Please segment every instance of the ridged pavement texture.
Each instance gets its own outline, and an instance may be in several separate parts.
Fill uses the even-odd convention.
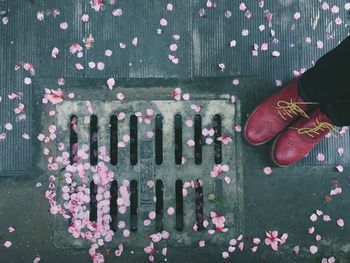
[[[247,10],[243,12],[238,9],[239,1],[217,1],[215,8],[205,8],[206,1],[190,0],[179,0],[174,3],[174,12],[166,11],[166,3],[159,1],[117,1],[114,5],[106,4],[105,10],[98,12],[92,10],[89,1],[36,1],[14,0],[0,2],[0,10],[8,12],[9,21],[7,25],[0,24],[0,95],[2,99],[0,106],[0,133],[5,132],[8,138],[0,142],[0,175],[23,174],[33,170],[32,158],[36,135],[33,131],[34,122],[31,113],[34,101],[40,101],[40,97],[32,95],[34,90],[39,90],[43,88],[32,85],[24,85],[23,78],[30,75],[26,70],[14,70],[16,64],[30,63],[34,65],[37,74],[32,79],[40,77],[52,77],[53,81],[60,77],[93,78],[181,78],[213,77],[230,76],[235,77],[254,76],[259,84],[255,87],[258,98],[261,90],[275,90],[274,79],[281,79],[284,83],[293,78],[293,70],[311,67],[314,61],[348,35],[349,31],[345,23],[346,17],[343,1],[332,1],[340,7],[340,14],[332,14],[321,9],[321,1],[293,0],[266,1],[263,8],[259,7],[258,1],[252,0],[246,1]],[[341,138],[330,138],[321,143],[301,164],[306,165],[322,165],[349,164],[350,151],[346,151],[341,158],[335,150],[339,147],[346,149],[349,144],[349,132]],[[74,42],[83,45],[82,39],[90,34],[96,39],[92,48],[88,50],[84,49],[84,56],[79,58],[69,53],[69,48]],[[45,21],[39,22],[36,18],[37,11],[45,11],[57,9],[62,13],[55,18],[51,15],[45,17]],[[26,107],[26,120],[17,121],[13,111],[21,101]],[[269,42],[269,50],[265,52],[259,51],[259,57],[251,56],[253,43],[260,45]],[[105,62],[105,70],[89,69],[88,62]],[[271,28],[264,17],[264,10],[269,10],[273,15]],[[21,99],[9,100],[8,95],[12,92],[23,92]],[[60,52],[58,59],[51,59],[51,51],[53,47],[59,48]],[[179,58],[179,64],[173,64],[168,58],[168,54],[173,54]],[[319,151],[325,155],[325,161],[321,163],[315,159]],[[123,11],[123,16],[113,16],[112,11],[120,7]],[[81,23],[81,14],[89,14],[90,18],[88,23]],[[179,49],[175,52],[170,52],[169,47],[171,43],[177,43]],[[59,30],[59,23],[68,22],[68,30]],[[13,131],[8,131],[3,128],[6,123],[13,123]],[[342,25],[336,25],[334,19],[339,16],[345,21]],[[159,21],[164,17],[169,22],[166,27],[160,26]],[[318,40],[324,42],[324,49],[315,48]],[[273,50],[279,51],[281,56],[277,58],[270,56]],[[84,70],[78,71],[74,65],[78,62],[84,66]],[[293,17],[294,12],[301,12],[301,18],[297,21]],[[236,40],[238,45],[234,48],[228,47],[231,40]],[[106,48],[114,52],[111,57],[104,56]],[[249,29],[249,36],[242,37],[242,29]],[[133,46],[131,42],[134,37],[138,37],[138,46]],[[249,20],[244,16],[248,9],[253,14]],[[226,67],[223,71],[218,69],[218,63],[224,63]],[[32,138],[28,141],[21,136],[26,132]],[[257,27],[263,23],[266,31],[260,32]],[[171,37],[175,34],[180,35],[180,39],[176,41]],[[311,37],[311,44],[306,44],[305,37]],[[125,43],[127,48],[121,49],[118,43]],[[204,16],[200,16],[199,11],[204,8],[205,12]],[[275,42],[271,36],[271,29],[275,32]],[[232,16],[224,16],[228,9]],[[161,29],[161,34],[157,34],[157,29]]]

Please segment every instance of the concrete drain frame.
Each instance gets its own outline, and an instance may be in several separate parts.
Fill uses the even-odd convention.
[[[241,149],[241,135],[234,131],[234,126],[240,123],[240,103],[238,99],[233,105],[229,94],[204,94],[193,92],[189,101],[176,101],[170,97],[168,91],[174,88],[159,89],[159,94],[155,93],[143,97],[138,88],[129,88],[124,94],[134,93],[133,100],[127,99],[123,101],[103,99],[99,100],[90,100],[94,113],[89,112],[86,105],[87,100],[79,98],[65,101],[56,105],[57,140],[64,143],[67,149],[72,142],[70,125],[72,116],[78,120],[77,141],[80,149],[83,144],[91,146],[90,137],[92,130],[91,126],[97,124],[98,143],[95,147],[106,146],[108,153],[118,155],[106,165],[114,174],[115,182],[119,187],[124,179],[130,180],[131,199],[136,200],[136,210],[130,205],[124,214],[116,213],[114,220],[123,220],[132,234],[126,239],[120,229],[115,230],[112,242],[106,243],[106,246],[114,247],[121,243],[132,248],[142,248],[149,244],[148,235],[167,230],[170,235],[167,241],[167,247],[181,247],[198,246],[198,240],[207,240],[207,245],[216,246],[228,245],[229,240],[244,231],[242,154]],[[54,244],[60,248],[84,248],[90,246],[87,240],[73,238],[68,231],[68,220],[57,214],[54,221]],[[214,211],[226,218],[225,226],[229,231],[210,235],[205,227],[201,230],[204,218],[211,223],[210,212]],[[119,142],[123,135],[129,134],[132,142],[135,135],[131,122],[136,123],[136,143],[129,143],[124,147],[118,147],[116,151],[110,151],[111,129],[116,129]],[[133,121],[136,112],[144,112],[149,108],[153,109],[154,115],[148,124]],[[215,127],[214,141],[211,145],[205,144],[201,129],[209,129],[219,123],[219,127]],[[214,178],[209,175],[215,164],[229,165],[229,171]],[[221,134],[230,136],[233,140],[228,144],[217,143],[216,137]],[[144,226],[143,221],[148,218],[149,211],[156,211],[156,217],[149,226]],[[61,189],[62,185],[57,182],[57,202],[64,204]],[[183,185],[187,182],[195,183],[195,187],[187,187],[187,195],[182,198]],[[114,124],[115,119],[111,118],[121,112],[126,113],[125,119]],[[198,114],[191,108],[192,104],[200,105],[201,110]],[[170,216],[166,213],[169,207],[175,208],[175,214]],[[197,142],[192,148],[187,145],[189,138]],[[162,151],[159,150],[160,126],[161,123]],[[193,126],[189,127],[185,124],[186,120],[193,120]],[[176,156],[180,154],[186,159],[182,165],[181,160]],[[150,139],[146,134],[151,130],[155,135]],[[195,224],[200,227],[196,232],[192,229]],[[232,182],[227,183],[224,179],[227,175]],[[153,188],[148,185],[149,181],[155,182]],[[87,176],[90,182],[93,181],[91,174]],[[130,157],[132,151],[136,152],[136,156]],[[118,207],[110,205],[111,210]],[[65,171],[60,171],[62,178]],[[201,157],[197,154],[201,150]]]

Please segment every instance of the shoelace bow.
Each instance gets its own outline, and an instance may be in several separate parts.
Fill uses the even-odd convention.
[[[297,130],[299,134],[306,134],[313,138],[315,134],[316,135],[319,135],[321,131],[324,131],[328,129],[328,130],[333,132],[333,135],[337,134],[337,135],[341,136],[341,134],[336,128],[336,126],[327,122],[321,122],[317,119],[316,118],[316,122],[313,123],[314,127],[312,128],[298,128],[290,127]]]
[[[294,102],[291,98],[290,102],[284,101],[278,101],[276,109],[277,109],[282,119],[287,120],[288,120],[288,116],[289,118],[293,118],[296,115],[300,114],[302,116],[306,118],[310,118],[307,114],[299,105],[307,105],[316,104],[318,103],[308,102]]]

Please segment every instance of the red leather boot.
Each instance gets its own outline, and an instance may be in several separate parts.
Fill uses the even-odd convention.
[[[260,145],[269,141],[273,138],[297,118],[301,116],[308,118],[306,111],[310,110],[314,103],[304,102],[298,93],[298,79],[294,79],[285,87],[273,95],[263,101],[254,111],[247,120],[244,131],[244,136],[249,143],[253,145]]]
[[[331,120],[318,109],[309,114],[309,118],[300,118],[277,137],[272,148],[272,159],[277,166],[286,167],[294,164],[308,154],[329,132],[334,131],[335,133],[339,133],[336,129]]]

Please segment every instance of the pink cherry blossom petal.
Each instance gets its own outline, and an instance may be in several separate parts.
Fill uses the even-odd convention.
[[[258,238],[253,238],[253,243],[257,245],[262,241]]]
[[[81,70],[85,69],[84,68],[80,63],[76,63],[75,65],[76,69]]]
[[[323,219],[326,223],[327,222],[331,221],[331,219],[329,215],[323,215]]]
[[[12,242],[10,241],[5,241],[3,244],[4,247],[9,248],[12,246]]]
[[[105,49],[105,56],[109,57],[112,56],[113,52],[111,50],[107,49],[106,51]]]
[[[125,237],[129,237],[130,235],[130,231],[126,229],[124,229],[123,232],[123,236]]]
[[[300,12],[296,12],[293,16],[295,20],[299,20],[301,16]]]
[[[189,147],[193,147],[195,145],[195,141],[191,139],[190,138],[187,142],[187,144]]]
[[[339,7],[335,5],[331,8],[331,13],[334,14],[340,13],[339,12]]]
[[[167,11],[169,11],[169,12],[173,11],[173,4],[169,3],[167,5]]]
[[[175,51],[176,51],[178,47],[177,48],[177,44],[171,44],[169,48],[170,48],[170,50],[174,52]]]
[[[37,263],[40,262],[41,258],[37,256],[38,257],[34,258],[33,263]]]
[[[5,129],[9,131],[13,129],[13,125],[10,123],[6,123],[4,126]]]
[[[187,93],[186,93],[182,96],[185,101],[188,101],[190,97],[191,96]]]
[[[280,52],[278,51],[273,51],[272,54],[273,57],[279,57],[280,56]]]
[[[229,253],[227,252],[222,252],[222,256],[225,260],[226,259],[229,257]]]
[[[81,18],[82,22],[88,22],[89,20],[89,15],[87,14],[83,14]]]
[[[107,81],[108,88],[111,90],[112,90],[115,84],[115,79],[113,78],[109,78]]]
[[[337,225],[340,227],[344,227],[344,220],[341,218],[340,217],[337,221]]]
[[[192,127],[193,125],[193,121],[189,119],[188,121],[187,119],[185,123],[187,127]]]
[[[51,52],[51,56],[54,58],[57,58],[57,56],[59,53],[59,49],[56,47],[54,47]]]
[[[292,250],[293,250],[293,251],[297,256],[299,254],[300,248],[299,246],[295,246]]]
[[[176,210],[172,207],[169,207],[167,211],[167,214],[170,216],[174,215],[175,211]]]
[[[151,224],[151,220],[147,219],[145,220],[144,221],[144,226],[149,226]]]
[[[317,220],[317,216],[314,212],[310,217],[310,219],[313,223],[314,222]]]
[[[26,85],[30,85],[32,82],[31,78],[27,77],[24,78],[24,82]]]
[[[123,12],[122,9],[116,9],[112,12],[113,16],[118,16],[118,17],[122,16]]]
[[[156,213],[153,211],[151,211],[151,213],[150,211],[148,215],[149,219],[154,220],[156,217]]]
[[[161,18],[163,19],[160,19],[160,25],[163,26],[167,26],[167,24],[168,24],[166,19],[165,18]]]
[[[339,173],[342,173],[344,170],[343,166],[341,165],[337,165],[336,168]]]
[[[318,247],[313,245],[309,247],[309,252],[312,254],[316,254],[318,251]]]
[[[237,41],[235,40],[231,40],[229,44],[230,49],[231,48],[236,47],[237,43]]]
[[[318,153],[317,158],[318,161],[322,162],[326,159],[325,158],[324,154],[320,153]]]
[[[97,69],[101,71],[105,68],[105,64],[102,62],[98,62],[97,65]]]
[[[265,167],[263,170],[266,175],[268,175],[272,173],[272,171],[271,167]]]
[[[309,229],[308,227],[308,232],[309,234],[313,234],[315,230],[315,228],[314,227],[310,227]]]
[[[139,45],[138,44],[138,38],[136,37],[135,36],[132,40],[132,44],[135,46]]]
[[[318,40],[316,44],[318,49],[322,49],[324,46],[323,42],[319,40],[319,42]]]
[[[62,30],[66,30],[68,27],[68,23],[66,22],[64,22],[60,24],[60,27]]]

